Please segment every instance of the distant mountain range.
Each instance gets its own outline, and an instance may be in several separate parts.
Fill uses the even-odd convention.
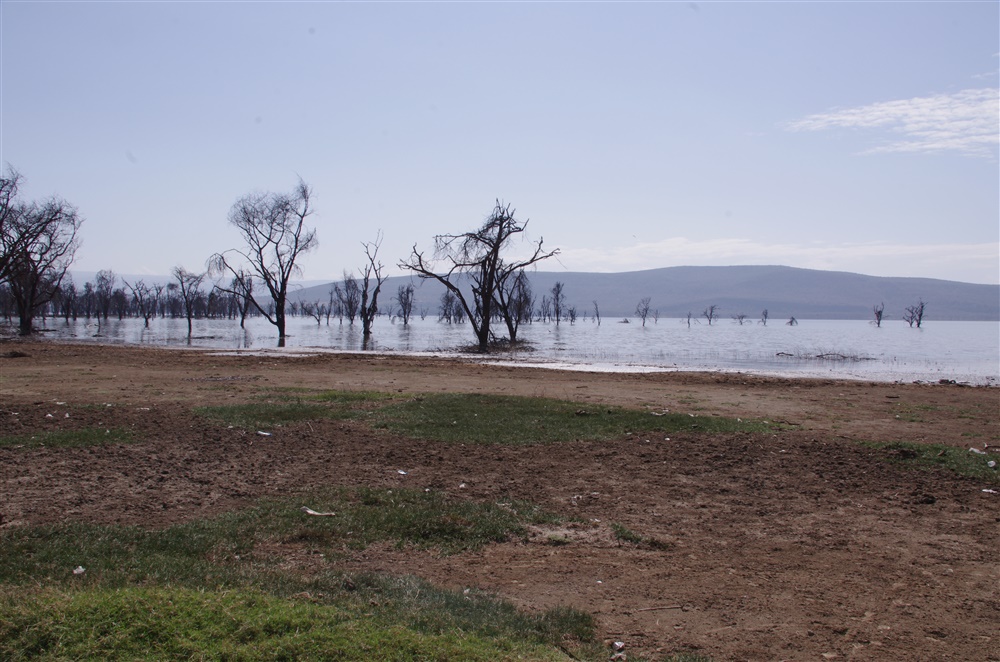
[[[596,300],[603,318],[633,317],[640,299],[650,297],[650,306],[662,317],[685,317],[689,312],[698,317],[709,305],[716,305],[720,317],[725,318],[740,314],[756,320],[766,308],[771,319],[871,319],[873,306],[885,303],[884,320],[901,319],[905,309],[921,300],[926,303],[925,320],[1000,321],[1000,285],[975,284],[923,278],[878,277],[852,273],[805,269],[781,266],[742,266],[708,267],[683,266],[621,273],[557,272],[535,272],[528,274],[538,303],[557,281],[563,283],[567,306],[575,306],[579,315],[592,316]],[[380,295],[381,309],[386,310],[394,301],[399,286],[413,282],[415,289],[415,312],[424,307],[429,315],[436,315],[444,287],[433,281],[402,276],[389,278],[384,284]],[[326,302],[333,283],[296,290],[291,296],[295,301]]]

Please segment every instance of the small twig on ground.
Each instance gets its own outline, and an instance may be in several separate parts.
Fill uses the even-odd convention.
[[[635,610],[637,612],[641,612],[661,610],[683,609],[683,605],[669,605],[667,606],[662,606],[643,608]]]

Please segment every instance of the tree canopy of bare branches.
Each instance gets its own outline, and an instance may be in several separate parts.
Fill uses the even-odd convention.
[[[292,276],[301,272],[297,262],[300,256],[314,248],[318,243],[315,229],[306,228],[306,221],[312,213],[310,188],[301,179],[291,194],[265,193],[252,193],[237,200],[229,214],[229,222],[239,231],[245,246],[214,254],[209,259],[209,269],[212,274],[227,274],[233,277],[233,286],[219,288],[229,293],[244,298],[279,331],[278,346],[285,346],[286,306],[289,282]],[[273,308],[265,301],[261,301],[247,283],[247,277],[263,284],[273,303]]]
[[[535,244],[529,256],[519,259],[510,259],[505,256],[514,240],[524,232],[528,222],[517,221],[510,206],[497,200],[491,214],[477,230],[460,234],[444,234],[435,236],[435,249],[433,258],[429,258],[414,245],[409,259],[399,263],[399,267],[417,274],[421,278],[437,280],[456,297],[473,327],[478,351],[487,352],[492,339],[491,322],[498,311],[506,320],[513,313],[501,303],[498,293],[505,288],[520,270],[557,254],[559,250],[545,251],[541,237]],[[461,288],[463,278],[468,279],[472,292],[471,303]]]

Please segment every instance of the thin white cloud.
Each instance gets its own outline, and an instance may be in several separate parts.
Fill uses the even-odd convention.
[[[868,149],[866,153],[905,152],[934,152],[953,151],[972,156],[992,157],[1000,140],[1000,89],[994,88],[965,89],[955,93],[876,103],[856,108],[834,110],[830,112],[812,115],[785,125],[790,131],[816,131],[837,128],[870,129],[887,129],[898,136],[881,145]]]
[[[785,243],[770,244],[737,238],[728,238],[699,241],[678,237],[659,241],[604,249],[566,247],[560,252],[559,263],[569,271],[619,272],[679,265],[717,266],[743,264],[767,264],[852,272],[883,276],[926,277],[977,283],[1000,283],[1000,243],[960,244],[892,244],[880,242],[810,243],[805,244]]]

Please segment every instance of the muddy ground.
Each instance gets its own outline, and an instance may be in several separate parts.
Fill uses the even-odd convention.
[[[444,558],[432,551],[373,547],[349,559],[349,569],[415,574],[442,585],[491,590],[528,609],[567,604],[595,614],[601,638],[625,641],[628,651],[651,656],[688,649],[721,660],[1000,660],[1000,494],[984,492],[995,484],[893,464],[888,451],[870,449],[858,441],[907,441],[969,446],[1000,445],[1000,389],[932,384],[882,384],[693,373],[599,374],[483,365],[464,360],[365,355],[221,356],[207,351],[22,342],[0,343],[0,435],[96,425],[131,428],[144,442],[75,449],[0,448],[0,527],[75,520],[159,527],[240,507],[261,496],[291,494],[316,485],[357,485],[432,488],[469,499],[525,498],[579,522],[560,530],[538,531],[534,538]],[[515,394],[781,421],[787,429],[776,434],[684,434],[628,436],[608,442],[516,447],[465,446],[415,441],[331,419],[278,429],[268,438],[207,423],[191,414],[194,406],[247,402],[274,387],[382,390],[403,394],[451,391]],[[610,531],[612,522],[660,542],[655,546],[618,542]],[[289,564],[317,562],[289,547]]]

